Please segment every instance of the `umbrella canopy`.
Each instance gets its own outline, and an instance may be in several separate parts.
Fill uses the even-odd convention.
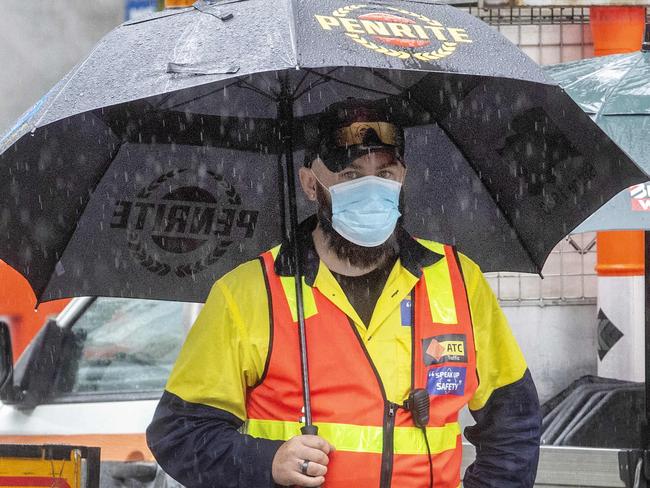
[[[600,57],[545,67],[546,73],[563,87],[578,104],[646,173],[650,173],[650,86],[650,51],[642,50],[638,52]],[[593,214],[572,232],[576,233],[603,230],[650,230],[650,181],[623,190],[606,205]]]
[[[98,44],[91,54],[23,116],[0,142],[0,195],[4,196],[0,221],[0,257],[27,277],[40,300],[79,295],[102,295],[203,301],[215,280],[236,265],[288,237],[294,192],[292,159],[301,164],[314,119],[328,105],[351,97],[368,99],[389,109],[405,128],[407,166],[405,226],[414,235],[454,243],[486,269],[538,272],[551,248],[576,225],[625,186],[645,180],[645,176],[533,62],[497,32],[475,18],[449,6],[399,1],[353,5],[337,0],[303,2],[250,0],[212,4],[197,2],[193,8],[165,12],[118,27]],[[314,211],[299,200],[301,217]]]

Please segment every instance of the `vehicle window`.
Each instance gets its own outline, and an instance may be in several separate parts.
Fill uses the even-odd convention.
[[[72,334],[65,353],[66,361],[59,374],[55,387],[55,395],[97,393],[162,391],[185,336],[188,314],[184,313],[190,304],[176,302],[111,298],[98,298],[73,325]]]

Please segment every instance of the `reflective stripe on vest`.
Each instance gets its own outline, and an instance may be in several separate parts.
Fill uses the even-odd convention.
[[[415,428],[410,412],[399,407],[394,414],[388,402],[381,380],[352,321],[317,289],[305,285],[306,329],[314,423],[319,427],[319,434],[338,448],[331,456],[324,487],[337,488],[345,486],[427,488],[429,483],[429,461],[422,431]],[[456,488],[460,481],[461,444],[458,411],[467,403],[477,386],[473,333],[462,274],[452,248],[444,246],[445,258],[425,269],[412,294],[414,316],[411,366],[416,388],[429,388],[431,405],[427,436],[431,449],[435,488]],[[273,270],[277,248],[262,255],[272,315],[269,351],[264,374],[259,384],[247,393],[247,433],[257,437],[285,440],[300,433],[302,410],[302,389],[295,306],[295,289],[292,277],[278,277]],[[463,355],[444,354],[440,347],[450,347],[462,343]],[[433,338],[440,343],[435,351],[429,347]],[[458,376],[463,369],[462,392]],[[433,365],[427,351],[435,355]]]
[[[381,453],[383,440],[383,428],[379,426],[369,426],[318,422],[319,434],[335,446],[338,451]],[[296,435],[300,435],[301,423],[284,421],[251,419],[246,423],[246,434],[258,437],[275,440],[287,440]],[[414,454],[427,455],[427,450],[422,431],[415,427],[396,427],[394,434],[394,446],[393,453],[398,454]],[[436,454],[456,447],[457,438],[460,433],[460,425],[455,421],[442,427],[427,427],[427,434],[431,453]]]

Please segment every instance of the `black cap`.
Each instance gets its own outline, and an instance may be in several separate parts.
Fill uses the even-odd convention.
[[[396,156],[402,160],[404,149],[404,136],[402,127],[393,121],[387,108],[382,107],[380,103],[367,100],[350,99],[330,105],[320,115],[316,123],[311,126],[305,128],[306,145],[305,160],[305,166],[310,167],[315,158],[320,158],[331,172],[340,172],[355,159],[370,152],[380,150],[389,150],[394,151]]]

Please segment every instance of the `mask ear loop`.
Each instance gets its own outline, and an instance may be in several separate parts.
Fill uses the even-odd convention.
[[[330,193],[330,209],[331,207],[331,193],[328,187],[323,184],[320,180],[315,173],[312,168],[309,168],[312,173],[312,174],[317,181],[319,185],[323,188],[329,193]],[[329,222],[331,226],[332,224],[332,219],[327,219]]]
[[[408,169],[402,156],[396,156],[397,161],[404,167],[404,173],[402,178],[400,182],[398,183],[403,186],[405,180],[408,173]]]
[[[404,167],[404,173],[402,178],[400,182],[400,185],[403,187],[407,174],[408,170],[406,166],[400,161]]]
[[[309,168],[312,173],[312,174],[317,181],[326,191],[330,192],[328,187],[324,185],[314,172],[312,168]]]

